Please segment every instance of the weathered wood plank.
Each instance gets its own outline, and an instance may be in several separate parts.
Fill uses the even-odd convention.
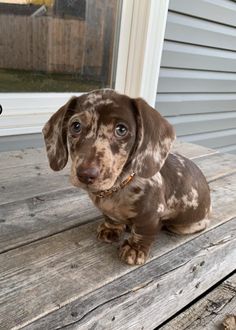
[[[69,189],[61,190],[59,191],[34,197],[20,201],[5,204],[0,207],[0,253],[19,246],[54,234],[73,227],[96,219],[102,215],[95,207],[84,191],[73,188]]]
[[[0,193],[1,191],[0,200],[0,205],[3,204],[32,197],[37,196],[41,194],[71,187],[69,179],[69,167],[67,167],[60,172],[54,172],[49,169],[47,165],[42,166],[36,165],[21,165],[23,166],[9,168],[9,170],[5,170],[1,173],[0,182]]]
[[[13,322],[20,325],[30,322],[34,319],[47,314],[75,299],[86,294],[91,290],[95,290],[116,278],[134,269],[119,263],[115,246],[103,244],[96,241],[96,223],[80,226],[13,250],[0,254],[1,274],[0,287],[2,294],[0,298],[0,315],[7,315],[2,321],[6,329],[11,328]],[[236,175],[231,175],[220,179],[211,183],[212,190],[213,208],[214,212],[211,224],[212,229],[225,221],[233,218],[236,214],[235,194],[236,188]],[[178,236],[163,232],[153,247],[151,260],[156,258],[176,248],[180,245],[192,240],[200,234],[185,236]],[[53,225],[47,229],[47,235],[54,230]],[[41,230],[34,224],[35,231]],[[37,299],[33,298],[37,289]],[[17,221],[17,215],[14,220]]]
[[[208,181],[209,182],[226,175],[236,172],[236,155],[226,154],[217,153],[208,157],[198,158],[193,160],[202,170]]]
[[[87,222],[93,221],[101,214],[93,205],[85,192],[79,189],[73,188],[66,189],[39,195],[14,202],[0,205],[0,253],[16,247],[39,239]],[[235,199],[236,189],[236,175],[232,175],[212,182],[210,185],[212,192],[212,200],[214,215],[214,221],[226,220],[236,215]],[[201,165],[207,172],[208,160],[205,168],[203,159]],[[218,172],[214,167],[213,175]]]
[[[198,236],[190,242],[174,248],[169,247],[167,251],[144,266],[136,269],[110,283],[110,267],[115,275],[113,255],[109,254],[105,262],[104,255],[99,254],[100,264],[105,274],[105,281],[97,287],[92,286],[91,279],[95,272],[97,280],[102,275],[99,268],[93,266],[87,270],[87,280],[82,284],[81,268],[78,273],[79,279],[75,275],[76,271],[71,272],[70,277],[72,283],[68,289],[77,282],[77,299],[75,295],[65,305],[58,301],[60,290],[50,296],[56,306],[54,312],[37,320],[25,327],[25,329],[55,329],[64,328],[68,330],[77,329],[121,329],[153,329],[186,305],[221,279],[234,270],[236,262],[236,255],[233,251],[236,247],[236,220],[232,220],[213,230]],[[82,295],[78,292],[83,284],[85,290],[90,284],[90,291]],[[67,285],[65,277],[64,286],[61,290],[67,293]],[[23,311],[25,301],[21,301]],[[160,240],[159,247],[164,242]],[[64,276],[61,268],[61,275]],[[48,301],[47,297],[44,301]]]
[[[230,219],[236,216],[236,207],[235,203],[236,189],[236,174],[230,176],[224,177],[210,183],[212,206],[211,222],[211,226],[215,226],[220,223],[222,223],[226,220]]]
[[[234,314],[236,318],[236,273],[213,290],[208,294],[191,306],[185,311],[166,324],[166,325],[159,328],[162,330],[184,330],[182,329],[200,330],[205,329],[210,330],[223,329],[222,325],[225,318],[227,314]]]
[[[67,188],[71,186],[69,179],[69,170],[70,164],[59,173],[51,171],[47,164],[36,165],[32,164],[26,165],[20,165],[22,166],[12,167],[1,172],[0,181],[1,179],[0,189],[1,193],[0,198],[0,205],[8,202],[12,202],[39,195],[48,192]],[[193,159],[202,169],[207,176],[208,180],[212,180],[216,178],[236,171],[235,165],[236,161],[236,156],[224,154],[214,153],[207,156]],[[191,154],[191,149],[190,147],[185,152]],[[192,154],[196,155],[199,149],[197,148]],[[200,154],[203,154],[204,147]],[[183,155],[182,148],[180,148]]]
[[[117,257],[116,246],[109,246],[95,241],[97,223],[72,228],[82,223],[91,221],[99,217],[99,212],[95,210],[85,194],[74,188],[67,189],[65,184],[60,188],[52,185],[52,190],[49,184],[53,176],[42,168],[44,180],[31,181],[36,177],[33,170],[42,171],[30,162],[25,168],[21,165],[11,169],[13,183],[5,196],[5,204],[0,207],[0,238],[0,251],[8,251],[0,255],[0,292],[0,314],[4,321],[0,325],[0,329],[19,328],[35,320],[45,316],[41,321],[39,329],[47,329],[48,324],[52,324],[52,329],[58,328],[55,322],[61,318],[60,327],[64,324],[63,318],[68,324],[79,319],[82,314],[75,320],[77,314],[69,310],[74,306],[72,301],[83,303],[85,294],[88,303],[82,313],[93,309],[93,299],[96,306],[94,311],[101,309],[100,319],[96,316],[90,320],[89,316],[89,324],[96,326],[96,319],[100,320],[104,312],[101,306],[94,297],[93,290],[101,290],[104,285],[136,269],[121,265]],[[217,154],[206,157],[202,154],[196,161],[206,174],[211,183],[213,206],[212,228],[219,226],[236,216],[235,194],[236,190],[236,175],[231,175],[214,180],[220,177],[235,172],[235,161],[233,157],[225,155],[219,158]],[[151,258],[152,262],[182,245],[195,239],[203,234],[181,237],[163,232],[154,247]],[[29,183],[25,182],[26,175],[21,178],[22,172],[17,174],[17,168],[28,173]],[[130,328],[137,329],[138,320],[134,317]],[[17,196],[17,192],[19,196],[17,201],[10,202],[11,194]],[[87,330],[87,323],[83,324],[88,316],[84,316],[80,323]],[[19,182],[24,189],[16,192]],[[67,305],[66,312],[57,308]],[[36,182],[35,187],[31,190],[30,183]],[[50,312],[56,320],[50,322]],[[24,246],[20,246],[36,240],[41,240]],[[67,174],[60,175],[68,180]],[[48,189],[49,193],[39,195]],[[221,271],[214,277],[223,275]],[[150,282],[143,282],[143,290],[145,285]],[[104,328],[110,328],[106,322]],[[227,267],[228,259],[224,261]],[[142,293],[139,299],[144,299]],[[34,298],[37,291],[37,299]],[[131,305],[136,304],[132,300]]]
[[[218,151],[214,149],[212,149],[198,145],[197,144],[187,143],[177,139],[174,144],[172,150],[173,152],[177,152],[188,158],[192,159],[211,155],[217,153]]]
[[[28,179],[36,177],[38,179],[42,177],[51,175],[56,174],[48,167],[50,166],[45,166],[48,164],[37,164],[39,165],[31,164],[23,164],[16,167],[11,167],[8,169],[2,170],[1,177],[1,184],[3,185],[7,183],[11,180],[13,181],[18,180],[26,181]],[[68,166],[59,173],[62,175],[68,174],[69,170],[69,166]]]
[[[0,152],[0,169],[8,169],[12,167],[22,166],[29,165],[38,165],[42,164],[46,166],[48,164],[46,152],[45,148],[32,148],[28,149],[21,150],[8,152]],[[190,158],[194,158],[212,154],[217,152],[217,150],[210,149],[202,146],[190,143],[183,142],[179,140],[176,140],[172,149],[181,153],[185,156]]]
[[[47,158],[45,149],[43,148],[29,148],[31,149],[26,149],[8,152],[1,152],[0,155],[0,160],[1,158],[0,165],[0,169],[8,169],[12,167],[15,167],[23,165],[37,165],[41,163],[43,163],[43,164],[47,162]]]

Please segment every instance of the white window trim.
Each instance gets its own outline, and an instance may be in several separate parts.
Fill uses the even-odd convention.
[[[164,37],[166,23],[167,19],[169,0],[123,0],[123,11],[122,15],[120,37],[117,68],[115,89],[132,97],[143,97],[150,105],[154,106],[156,97],[157,88]]]
[[[123,0],[117,65],[116,74],[115,89],[132,97],[143,97],[150,104],[154,106],[156,97],[157,87],[164,36],[169,0]],[[51,115],[54,112],[73,95],[80,95],[83,93],[0,93],[0,103],[4,111],[0,116],[0,136],[37,133],[41,132],[42,126]]]
[[[41,133],[42,128],[44,124],[54,112],[60,108],[64,104],[68,101],[68,99],[74,95],[77,96],[81,95],[83,93],[0,93],[0,103],[3,110],[0,116],[0,136],[7,136],[27,134],[37,133]]]

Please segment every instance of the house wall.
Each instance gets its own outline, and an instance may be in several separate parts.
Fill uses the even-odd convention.
[[[156,108],[174,125],[178,137],[185,141],[191,142],[218,149],[222,151],[236,153],[236,2],[228,0],[170,0],[166,30],[156,102]]]

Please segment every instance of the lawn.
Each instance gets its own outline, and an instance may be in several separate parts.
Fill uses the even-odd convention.
[[[101,82],[97,81],[85,80],[75,74],[64,74],[52,73],[36,72],[16,70],[12,70],[0,69],[0,92],[85,92],[94,89],[101,88]]]

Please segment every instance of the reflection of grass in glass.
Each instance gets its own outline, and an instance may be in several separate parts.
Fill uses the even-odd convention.
[[[49,73],[33,72],[17,70],[6,70],[0,69],[0,92],[83,92],[99,88],[101,88],[101,83],[93,81],[83,80],[82,78],[78,78],[75,74],[67,74]]]
[[[53,3],[53,0],[28,0],[27,3],[31,4],[40,5],[44,5],[52,7]]]

